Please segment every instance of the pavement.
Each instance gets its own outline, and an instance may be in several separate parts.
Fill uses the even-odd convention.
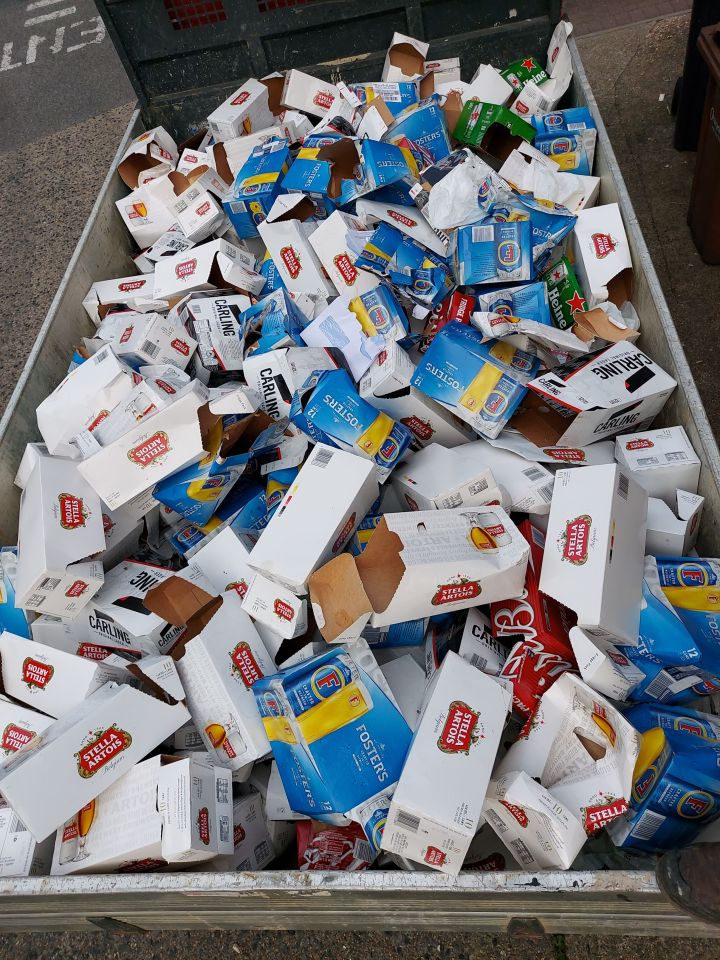
[[[75,51],[69,34],[94,26],[72,27],[76,20],[92,20],[91,0],[3,0],[3,58],[0,64],[0,101],[12,111],[0,138],[0,157],[5,175],[0,184],[0,255],[4,268],[4,312],[0,319],[4,348],[0,361],[0,407],[7,399],[82,228],[132,110],[132,94],[106,37]],[[596,5],[586,0],[567,0],[566,7],[576,24],[582,55],[664,290],[712,423],[720,429],[713,359],[720,342],[720,269],[703,265],[690,239],[685,221],[695,155],[677,153],[671,146],[673,125],[669,107],[676,78],[682,70],[688,19],[683,0],[613,0]],[[0,936],[0,960],[63,960],[77,957],[164,958],[172,953],[179,959],[242,956],[250,960],[281,956],[289,960],[325,960],[351,956],[356,960],[399,960],[403,957],[477,960],[481,957],[520,960],[670,960],[678,956],[692,956],[694,960],[720,960],[720,942],[648,937],[542,937],[528,940],[504,935],[431,933],[241,932],[176,931],[167,934],[121,935],[102,932]],[[27,26],[27,20],[73,6],[77,11]],[[66,26],[61,49],[55,31]],[[35,30],[46,39],[34,43],[30,42]],[[65,104],[68,82],[75,95]]]

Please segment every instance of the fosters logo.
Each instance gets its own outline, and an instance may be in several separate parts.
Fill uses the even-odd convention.
[[[229,655],[232,663],[232,672],[238,676],[248,689],[256,682],[264,676],[263,672],[258,664],[250,647],[247,642],[239,642]]]
[[[482,733],[478,729],[479,713],[471,709],[469,705],[463,701],[456,700],[450,703],[442,732],[437,742],[438,748],[445,753],[459,753],[468,754],[472,745],[482,738]]]
[[[157,462],[171,450],[168,433],[162,431],[158,431],[140,444],[128,451],[127,456],[130,461],[143,469]]]
[[[58,495],[59,509],[59,521],[62,528],[66,530],[73,530],[85,526],[86,519],[89,514],[84,508],[83,499],[76,496],[70,493],[62,493]]]
[[[115,724],[105,729],[91,733],[88,741],[75,755],[78,773],[82,778],[87,779],[93,776],[115,757],[130,747],[132,743],[132,736]]]
[[[559,539],[563,559],[575,565],[583,565],[588,560],[592,519],[590,515],[585,514],[567,522],[565,531]]]
[[[342,253],[333,257],[333,263],[337,269],[346,285],[350,286],[354,284],[358,276],[358,272],[346,253]]]
[[[514,241],[503,241],[498,246],[498,250],[497,254],[499,263],[504,267],[509,268],[516,266],[519,262],[521,257],[521,250],[519,244]]]

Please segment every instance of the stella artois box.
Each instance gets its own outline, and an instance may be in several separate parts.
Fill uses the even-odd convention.
[[[363,223],[356,218],[336,210],[310,234],[309,241],[325,271],[340,294],[355,297],[374,289],[380,282],[377,276],[354,266],[355,255],[349,251],[348,234],[352,231],[361,231],[365,229]]]
[[[676,426],[647,431],[643,433],[627,434],[615,439],[615,458],[647,492],[649,497],[662,499],[670,508],[675,509],[677,505],[676,494],[680,490],[693,494],[697,493],[701,464],[682,426]]]
[[[385,514],[360,557],[342,554],[323,566],[309,578],[310,595],[317,624],[326,642],[342,642],[359,636],[366,624],[377,627],[464,609],[520,595],[523,589],[530,547],[501,507],[481,506],[475,508],[459,507],[451,510]]]
[[[37,843],[15,812],[7,806],[0,809],[0,877],[47,876],[50,870],[53,840],[52,836],[41,843]]]
[[[418,724],[422,706],[427,686],[425,672],[410,653],[387,662],[381,667],[381,671],[389,687],[395,701],[410,729],[414,732]]]
[[[378,486],[372,462],[323,444],[317,444],[250,554],[249,562],[256,570],[299,595],[306,593],[308,580],[312,573],[333,557],[341,553],[378,496]],[[284,636],[295,635],[281,632],[288,629],[287,624],[274,621],[268,625]]]
[[[521,868],[526,870],[569,869],[587,840],[587,836],[579,819],[550,793],[524,772],[518,770],[491,781],[485,799],[483,815],[487,823],[497,835]]]
[[[340,92],[334,84],[317,78],[295,69],[286,72],[281,97],[281,103],[286,107],[318,117],[325,115],[334,105],[336,100],[340,100]]]
[[[238,797],[233,803],[233,849],[231,853],[219,857],[212,863],[211,868],[222,872],[253,871],[265,869],[276,857],[276,847],[265,816],[263,799],[259,793],[253,792],[247,795]]]
[[[565,673],[542,698],[536,716],[523,729],[518,739],[499,762],[495,770],[495,777],[522,771],[542,785],[579,820],[588,836],[592,836],[627,811],[630,802],[634,768],[640,751],[641,736],[616,708],[572,673]]]
[[[702,496],[679,489],[676,493],[676,505],[672,510],[664,500],[648,497],[648,516],[646,536],[646,554],[654,556],[687,556],[694,548],[698,537],[704,500]]]
[[[508,428],[497,438],[489,439],[488,443],[496,449],[503,449],[517,454],[524,459],[547,466],[547,470],[554,470],[560,467],[587,466],[615,463],[615,446],[613,441],[599,441],[583,448],[559,447],[539,447],[515,430]]]
[[[293,393],[300,389],[308,377],[316,370],[328,370],[337,369],[340,363],[335,359],[336,351],[325,347],[287,347],[266,352],[250,354],[245,359],[243,365],[243,373],[249,386],[257,392],[261,399],[261,407],[273,420],[278,420],[289,415]]]
[[[379,222],[385,222],[444,259],[448,255],[449,237],[442,231],[432,227],[421,211],[417,208],[365,199],[359,199],[356,204],[356,212],[358,217],[367,224],[374,226]]]
[[[183,703],[167,702],[133,687],[107,683],[50,726],[30,744],[16,753],[0,771],[0,793],[20,817],[36,840],[43,840],[114,783],[138,761],[146,756],[190,718]],[[62,785],[53,794],[51,803],[47,802],[47,784]]]
[[[307,600],[301,598],[285,587],[259,573],[256,573],[242,602],[242,608],[255,620],[263,624],[285,640],[303,635],[307,630]]]
[[[540,516],[549,514],[554,481],[553,474],[539,463],[530,464],[521,457],[509,451],[495,447],[482,438],[453,450],[451,456],[457,462],[465,464],[465,470],[471,464],[475,464],[477,469],[482,465],[491,472],[502,494],[502,503],[510,510]]]
[[[120,177],[128,188],[133,189],[150,179],[164,174],[175,167],[179,157],[176,143],[163,127],[158,126],[141,134],[130,143],[117,168]]]
[[[233,850],[233,809],[232,782],[230,772],[210,762],[187,758],[164,763],[159,770],[158,795],[158,808],[162,817],[162,842],[163,858],[172,863],[197,863],[209,860],[218,855],[230,855]]]
[[[604,639],[588,637],[579,627],[573,627],[569,633],[569,638],[581,677],[588,686],[611,699],[618,701],[629,699],[629,695],[645,678],[645,674],[635,666],[629,658],[615,645]]]
[[[301,193],[281,195],[276,199],[265,220],[258,224],[258,231],[277,270],[286,288],[293,293],[304,293],[328,297],[336,295],[338,291],[325,272],[319,258],[310,242],[310,238],[318,226],[315,216],[317,210],[313,200]]]
[[[117,509],[167,476],[202,459],[206,455],[205,442],[200,417],[207,398],[207,389],[197,381],[192,381],[171,405],[148,418],[101,450],[79,464],[78,469],[87,482],[111,509]]]
[[[259,130],[272,126],[274,119],[268,103],[268,86],[251,77],[208,116],[208,128],[217,142],[224,142],[243,135],[252,134]]]
[[[126,227],[138,246],[143,250],[157,243],[177,222],[175,214],[152,190],[150,184],[145,184],[114,203]],[[155,262],[150,262],[148,270],[144,270],[136,259],[136,266],[144,273],[153,273]]]
[[[608,300],[619,306],[631,299],[633,283],[632,259],[629,245],[618,203],[613,203],[580,210],[571,238],[574,255],[574,267],[587,301],[587,310]]]
[[[110,654],[115,653],[116,648],[98,642],[89,624],[96,621],[96,610],[89,604],[76,619],[72,620],[46,615],[42,615],[32,622],[32,639],[41,644],[96,662],[105,660]],[[128,648],[124,651],[132,657],[140,656],[140,651]]]
[[[105,570],[111,569],[127,557],[133,555],[138,549],[141,536],[145,529],[143,518],[136,518],[132,510],[126,506],[113,511],[106,508],[102,510],[103,531],[105,536],[106,546],[102,558],[103,565]]]
[[[104,577],[101,561],[92,558],[104,549],[104,538],[100,499],[80,475],[77,463],[62,458],[42,457],[36,463],[21,497],[18,538],[18,563],[15,577],[16,605],[27,610],[70,618],[76,617],[102,585]]]
[[[6,694],[52,717],[58,718],[67,713],[107,682],[124,682],[130,679],[124,667],[97,662],[20,637],[5,631],[0,636],[0,659],[3,687]]]
[[[194,291],[210,290],[216,288],[229,288],[241,292],[258,295],[266,283],[265,278],[255,272],[256,259],[234,244],[222,239],[214,239],[173,257],[169,257],[158,263],[154,276],[154,295],[156,299],[178,298]]]
[[[98,326],[112,307],[139,311],[140,312],[166,310],[168,306],[167,300],[154,298],[154,274],[144,274],[97,282],[93,283],[83,301],[83,306],[90,318]]]
[[[77,451],[70,442],[74,435],[86,429],[92,432],[109,414],[111,410],[130,393],[135,385],[135,377],[131,368],[116,356],[110,346],[103,346],[97,353],[73,370],[39,405],[36,412],[39,430],[43,437],[49,454],[73,458],[77,458]]]
[[[0,767],[4,764],[9,757],[26,745],[50,725],[53,721],[50,717],[18,704],[4,696],[0,696]],[[3,634],[0,639],[7,635]]]
[[[382,73],[382,82],[396,82],[420,80],[427,72],[425,65],[429,44],[395,31],[390,45],[387,51]]]
[[[247,593],[255,572],[249,564],[250,551],[230,526],[226,527],[197,550],[189,561],[188,566],[192,579],[196,582],[196,574],[202,575],[213,591],[221,595],[227,592],[234,592],[242,601]]]
[[[182,370],[186,368],[197,346],[197,341],[191,338],[182,326],[157,313],[145,313],[129,312],[122,329],[112,343],[113,349],[118,356],[134,368],[146,364],[170,364]]]
[[[411,510],[442,510],[462,506],[470,506],[491,503],[500,504],[502,497],[491,470],[454,458],[451,451],[436,443],[432,443],[419,452],[406,456],[404,461],[393,473],[392,484],[401,502]]]
[[[418,862],[447,874],[457,875],[480,822],[482,806],[511,699],[503,688],[451,651],[447,655],[434,681],[392,800],[381,844],[382,849]]]
[[[564,469],[557,472],[539,586],[541,591],[578,614],[578,625],[590,636],[605,637],[611,641],[636,646],[641,612],[647,512],[647,494],[619,465],[602,465],[581,470]]]
[[[395,341],[387,342],[385,347],[375,359],[361,380],[359,386],[360,396],[374,407],[406,426],[413,435],[413,448],[422,448],[433,442],[449,448],[468,442],[474,434],[461,420],[411,385],[416,368],[407,354]]]

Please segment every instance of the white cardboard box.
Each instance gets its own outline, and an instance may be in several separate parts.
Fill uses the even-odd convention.
[[[581,677],[589,687],[616,701],[623,701],[636,686],[644,680],[645,674],[634,665],[625,654],[613,644],[606,640],[588,637],[579,627],[572,627],[569,632],[569,638]]]
[[[676,493],[676,503],[675,510],[671,509],[665,501],[652,497],[648,497],[648,513],[646,537],[646,554],[657,556],[687,556],[694,547],[697,540],[704,501],[704,497],[679,489]]]
[[[444,232],[432,227],[420,210],[394,204],[388,204],[368,199],[359,199],[356,204],[356,210],[358,218],[374,225],[378,222],[385,222],[441,257],[448,256],[449,237]]]
[[[97,326],[112,306],[135,310],[142,312],[164,310],[168,307],[167,301],[154,298],[154,274],[145,274],[94,282],[83,300],[83,306],[91,319]]]
[[[240,248],[223,239],[216,239],[202,244],[188,251],[164,259],[158,263],[154,276],[154,298],[159,299],[181,297],[190,292],[228,287],[243,292],[259,295],[266,282],[265,278],[255,272],[255,259]]]
[[[493,637],[489,618],[477,608],[468,609],[458,652],[460,656],[482,672],[494,676],[499,675],[508,655],[508,650]]]
[[[337,293],[334,285],[327,276],[309,239],[319,224],[313,219],[307,220],[315,214],[315,204],[303,194],[286,194],[277,198],[265,220],[258,225],[258,231],[288,291],[330,297]]]
[[[325,115],[334,105],[336,100],[340,100],[340,92],[335,84],[322,80],[292,68],[286,74],[280,102],[285,106],[318,117]]]
[[[376,288],[380,282],[379,278],[373,274],[354,266],[355,256],[350,252],[347,240],[347,233],[352,230],[358,231],[366,229],[361,221],[343,212],[336,210],[309,235],[309,241],[325,271],[340,294],[356,297]]]
[[[410,653],[408,653],[387,662],[380,667],[397,705],[413,733],[418,725],[426,689],[426,679],[425,672]]]
[[[163,127],[158,126],[144,132],[132,140],[118,165],[118,173],[125,184],[132,190],[146,180],[162,175],[174,167],[178,159],[178,152],[176,143]]]
[[[275,849],[264,813],[264,806],[260,793],[253,792],[247,795],[238,797],[233,804],[233,842],[234,848],[231,854],[218,857],[213,864],[213,868],[222,871],[255,871],[264,869],[276,856]]]
[[[208,115],[208,127],[216,141],[223,142],[242,135],[247,135],[271,126],[274,122],[274,117],[268,106],[268,86],[251,77],[219,106]]]
[[[369,460],[317,443],[250,555],[250,564],[257,570],[298,594],[306,593],[309,576],[331,558],[341,552],[377,497],[379,490],[373,465]]]
[[[546,546],[540,580],[540,591],[552,597],[578,614],[578,624],[587,634],[637,646],[642,595],[647,509],[647,493],[617,464],[590,467],[559,470],[556,475],[553,499],[546,536]]]
[[[307,630],[308,623],[307,614],[307,601],[299,597],[289,589],[266,577],[260,573],[256,573],[252,580],[245,596],[242,601],[242,609],[256,621],[263,624],[277,635],[285,639],[289,639],[303,635]]]
[[[170,364],[182,370],[185,369],[197,347],[197,343],[182,326],[157,313],[143,313],[131,312],[127,317],[126,325],[112,345],[117,356],[129,363],[137,365],[146,364]]]
[[[196,758],[183,758],[160,766],[158,782],[158,808],[162,817],[162,844],[163,858],[172,863],[201,863],[221,854],[226,855],[233,851],[232,783],[230,771]]]
[[[392,484],[401,501],[411,509],[420,511],[449,509],[461,506],[477,506],[488,503],[500,503],[501,495],[491,470],[463,459],[455,458],[452,451],[436,443],[432,443],[419,452],[408,455],[392,474]]]
[[[337,369],[338,365],[329,352],[324,348],[289,347],[258,354],[251,354],[244,359],[243,372],[249,386],[255,390],[261,398],[261,408],[271,417],[276,420],[289,415],[292,396],[315,370],[326,370]]]
[[[145,184],[119,200],[115,201],[115,205],[126,227],[138,246],[142,250],[155,244],[176,222],[176,218],[172,210],[156,195],[152,191],[149,184]]]
[[[574,266],[589,309],[604,301],[610,300],[619,306],[631,299],[632,287],[632,257],[621,214],[617,202],[581,210],[571,237],[574,254]]]
[[[382,839],[381,849],[416,861],[448,874],[457,875],[480,822],[482,806],[511,699],[508,693],[492,679],[485,676],[451,651],[437,674],[393,797]]]
[[[615,439],[615,458],[648,493],[649,497],[662,499],[670,508],[675,509],[677,491],[681,490],[697,494],[701,465],[683,427],[677,426],[647,431],[643,433],[626,434]]]
[[[188,564],[193,579],[196,572],[205,578],[215,591],[220,595],[233,590],[242,600],[245,596],[255,572],[249,564],[250,551],[230,527],[226,527],[194,553]]]
[[[0,766],[4,765],[7,759],[37,736],[53,722],[51,718],[14,702],[6,697],[0,695]]]
[[[49,872],[52,853],[52,837],[41,843],[37,843],[15,812],[10,807],[0,808],[0,877],[46,876]]]
[[[536,516],[549,514],[554,482],[553,474],[540,463],[529,463],[520,456],[511,452],[492,445],[484,440],[477,440],[452,450],[453,458],[466,464],[475,464],[477,469],[482,465],[490,470],[503,495],[503,504],[507,503],[507,510],[523,512]]]
[[[395,32],[387,52],[382,73],[382,82],[395,82],[419,80],[426,72],[425,65],[429,44],[398,32]]]

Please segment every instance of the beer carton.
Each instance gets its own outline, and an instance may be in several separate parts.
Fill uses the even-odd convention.
[[[15,577],[16,604],[24,609],[72,618],[77,615],[103,584],[103,564],[93,557],[105,548],[100,500],[78,471],[76,462],[59,458],[41,457],[36,463],[21,497],[18,535],[19,549],[17,569]]]
[[[619,342],[556,367],[528,384],[529,392],[522,407],[513,418],[512,426],[538,447],[581,447],[615,435],[621,431],[648,425],[660,411],[676,386],[676,381],[633,343]]]
[[[112,308],[136,310],[143,312],[150,310],[165,310],[168,306],[167,299],[157,299],[154,294],[154,274],[147,274],[94,282],[83,300],[83,306],[90,318],[97,326]]]
[[[285,286],[289,291],[320,296],[334,296],[337,291],[325,273],[318,257],[308,239],[318,226],[316,216],[318,208],[311,198],[302,193],[279,196],[267,216],[258,226],[258,230]]]
[[[219,202],[224,200],[228,193],[229,185],[220,175],[205,166],[187,176],[178,172],[171,173],[148,184],[145,190],[154,201],[158,200],[165,204],[186,237],[196,243],[206,240],[216,231],[223,229],[227,223],[223,209]]]
[[[252,580],[242,603],[242,607],[254,620],[263,624],[283,639],[289,639],[303,635],[307,630],[307,602],[288,589],[257,572]]]
[[[557,472],[546,538],[546,544],[539,589],[578,614],[578,626],[591,636],[606,637],[610,640],[636,646],[641,609],[647,511],[647,493],[618,465],[587,467],[581,471],[564,469]]]
[[[0,695],[0,766],[4,765],[8,758],[27,744],[46,729],[53,721],[50,717],[18,704],[4,696]],[[7,635],[3,634],[0,638]]]
[[[50,716],[57,718],[67,713],[107,682],[125,682],[131,678],[123,666],[99,663],[5,632],[0,635],[0,658],[3,689],[6,694]]]
[[[200,382],[192,381],[171,405],[145,420],[78,465],[78,469],[84,479],[112,510],[121,507],[165,477],[203,458],[207,452],[206,432],[216,419],[206,407],[207,390]]]
[[[539,463],[530,464],[520,456],[495,446],[484,440],[478,440],[454,449],[453,458],[467,465],[474,464],[478,469],[481,465],[490,470],[510,510],[540,516],[549,513],[554,480],[552,473]]]
[[[704,497],[679,489],[676,493],[676,505],[673,511],[665,501],[652,497],[648,497],[648,514],[646,536],[646,554],[657,556],[687,556],[694,547],[697,540],[704,501]]]
[[[582,680],[591,688],[616,701],[626,700],[639,684],[644,683],[645,675],[617,646],[604,639],[588,637],[579,627],[572,627],[569,632],[569,638]]]
[[[188,250],[195,246],[195,242],[187,238],[178,223],[172,223],[152,244],[133,257],[133,261],[140,272],[147,274],[153,274],[158,261],[167,256],[171,256]]]
[[[30,744],[16,753],[0,771],[0,793],[20,817],[36,840],[43,840],[115,782],[139,760],[143,758],[190,718],[183,702],[167,701],[129,686],[107,683],[50,726]],[[47,802],[47,783],[62,785],[54,794],[52,804]]]
[[[277,854],[274,842],[265,815],[263,799],[259,793],[255,792],[236,798],[233,805],[233,852],[219,857],[212,863],[212,868],[221,871],[255,871],[265,869],[275,858]]]
[[[250,551],[244,544],[231,527],[226,527],[218,534],[210,539],[193,554],[188,566],[192,579],[198,574],[204,577],[216,592],[221,595],[230,591],[235,592],[241,600],[245,597],[255,572],[249,564]]]
[[[204,382],[208,382],[212,374],[230,373],[243,369],[243,341],[241,337],[241,314],[252,305],[248,296],[242,294],[220,296],[192,297],[179,308],[179,317],[197,343],[197,350],[194,356],[194,373]]]
[[[48,838],[41,843],[37,843],[15,812],[8,807],[3,807],[0,812],[0,877],[48,876],[51,862],[53,838]]]
[[[395,31],[390,45],[387,51],[382,73],[382,82],[404,82],[420,80],[426,73],[425,60],[429,48],[429,44]]]
[[[138,551],[140,544],[140,538],[145,530],[144,518],[135,518],[132,510],[126,506],[115,511],[107,509],[102,510],[102,519],[106,545],[102,560],[105,571],[111,569],[127,557],[132,555]]]
[[[614,203],[580,210],[571,239],[575,269],[586,297],[588,309],[608,300],[619,306],[631,299],[633,279],[632,260],[629,244],[618,204]]]
[[[251,77],[218,107],[208,115],[208,127],[215,140],[221,143],[245,135],[252,134],[259,130],[272,126],[274,119],[268,103],[269,92],[267,85]]]
[[[361,221],[343,212],[336,210],[309,235],[309,242],[330,279],[341,295],[346,294],[355,297],[370,291],[379,285],[379,279],[372,274],[354,266],[355,256],[349,251],[348,236],[349,231],[362,231],[364,227]]]
[[[647,492],[649,497],[662,499],[672,510],[677,506],[677,491],[686,491],[692,494],[697,494],[701,465],[683,427],[677,426],[647,431],[643,433],[626,434],[615,439],[615,458]]]
[[[255,272],[256,259],[225,239],[216,239],[202,244],[189,251],[165,259],[158,263],[154,276],[154,298],[159,299],[181,297],[190,292],[208,290],[218,287],[258,295],[265,284],[265,279]]]
[[[501,495],[492,472],[488,469],[453,457],[451,451],[434,442],[417,453],[407,456],[393,474],[392,484],[401,501],[412,510],[440,510],[463,506],[477,506],[489,503],[500,503]]]
[[[318,117],[325,115],[334,106],[336,101],[340,100],[340,92],[337,86],[327,81],[322,80],[292,68],[285,75],[284,83],[280,99],[281,104],[289,108]]]
[[[458,121],[453,131],[453,138],[463,144],[474,147],[479,147],[502,163],[523,141],[533,143],[535,131],[531,124],[522,119],[506,107],[501,105],[471,99],[466,101]]]
[[[371,324],[367,327],[349,306],[349,298],[344,296],[337,298],[317,315],[301,332],[301,339],[310,347],[334,348],[342,353],[346,365],[353,379],[357,381],[361,378],[384,345],[383,337],[376,335]],[[350,303],[360,302],[356,300]]]
[[[393,797],[380,848],[451,875],[458,874],[481,819],[481,810],[510,702],[508,693],[492,679],[484,675],[453,652],[449,652],[436,676]]]
[[[476,608],[470,608],[467,612],[459,647],[458,654],[474,667],[491,676],[498,676],[501,672],[507,657],[507,650],[493,637],[490,621],[486,615]]]
[[[197,344],[180,325],[157,313],[142,313],[130,312],[125,318],[124,328],[112,345],[116,355],[134,368],[147,364],[170,364],[182,370],[186,368],[196,348]]]
[[[534,274],[531,226],[529,220],[512,222],[502,222],[461,226],[456,230],[453,254],[455,273],[461,285],[478,284],[496,284],[531,280]]]
[[[353,83],[349,85],[349,91],[360,106],[373,103],[378,97],[394,117],[408,106],[418,101],[418,88],[415,82],[402,81],[398,82]]]
[[[256,680],[274,672],[275,667],[249,617],[242,608],[240,597],[233,591],[226,591],[221,597],[211,595],[197,585],[179,577],[173,577],[148,593],[145,603],[150,610],[169,622],[185,628],[182,640],[173,653],[193,721],[214,763],[236,771],[269,752],[269,746],[251,689]]]
[[[158,194],[152,191],[149,184],[145,184],[115,202],[115,206],[131,236],[141,249],[155,245],[174,226],[179,227],[175,214]],[[135,265],[144,273],[153,273],[155,261],[148,264],[149,270],[143,269],[142,265],[136,258]]]
[[[206,862],[218,855],[229,855],[233,849],[233,815],[232,784],[230,772],[203,760],[186,758],[163,763],[160,768],[158,777],[157,806],[162,818],[162,856],[167,862],[182,864]]]
[[[261,399],[261,407],[273,420],[278,420],[289,415],[293,395],[314,371],[338,369],[338,363],[335,357],[335,351],[324,347],[286,347],[263,353],[250,354],[244,359],[243,372],[249,386],[257,392]]]
[[[356,211],[359,218],[369,224],[384,222],[397,229],[401,232],[442,257],[447,256],[448,252],[449,238],[443,231],[433,228],[423,214],[418,210],[404,206],[367,199],[361,199],[356,202]]]
[[[237,175],[231,192],[224,202],[224,208],[239,238],[258,237],[258,225],[269,213],[281,189],[281,182],[288,170],[291,160],[288,142],[282,138],[255,147]]]
[[[305,593],[312,573],[342,551],[379,494],[373,464],[369,461],[323,444],[317,444],[285,496],[280,506],[249,555],[249,562],[252,567],[298,594]]]
[[[376,627],[463,609],[520,595],[523,589],[530,547],[502,508],[487,506],[384,515],[363,553],[357,559],[343,553],[319,569],[309,579],[310,595],[316,620],[326,642],[341,642],[359,636],[366,623]]]
[[[93,642],[89,625],[94,616],[94,610],[89,604],[74,621],[53,616],[41,615],[33,621],[32,639],[51,648],[64,651],[89,660],[102,661],[114,652],[114,648]],[[131,657],[140,656],[140,651],[127,650]]]
[[[411,731],[416,731],[426,690],[426,681],[425,672],[411,654],[405,654],[382,665],[381,669],[396,702]]]
[[[555,471],[558,467],[587,466],[615,463],[614,448],[614,441],[600,441],[584,448],[538,447],[514,429],[508,428],[499,437],[487,441],[493,448],[506,450],[515,453],[525,460],[546,465],[549,471]],[[500,470],[496,465],[496,469],[499,474]]]
[[[481,103],[504,106],[513,94],[513,87],[501,74],[496,68],[489,64],[480,64],[463,94],[463,101],[477,100]]]
[[[127,187],[133,189],[150,179],[164,174],[175,167],[178,160],[178,151],[176,143],[163,127],[158,126],[142,133],[131,141],[117,167],[117,172]]]

